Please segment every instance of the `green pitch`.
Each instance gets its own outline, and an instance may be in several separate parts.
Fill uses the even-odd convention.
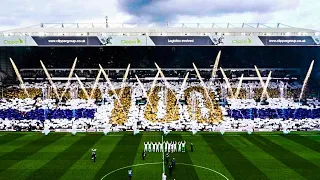
[[[130,133],[111,133],[105,136],[101,133],[79,133],[73,136],[69,133],[50,133],[47,137],[40,133],[12,133],[2,132],[0,136],[0,180],[18,180],[22,179],[35,180],[77,179],[81,180],[92,179],[99,180],[103,178],[107,180],[115,180],[128,179],[127,172],[131,166],[133,171],[133,180],[160,180],[163,169],[162,153],[147,153],[146,161],[141,159],[145,141],[162,142],[162,134],[156,132],[144,133],[134,136]],[[255,180],[268,179],[278,180],[285,179],[291,180],[298,179],[320,180],[320,132],[296,132],[285,136],[280,133],[255,133],[249,136],[245,133],[227,133],[223,136],[217,133],[199,133],[194,136],[189,133],[172,132],[168,135],[163,137],[164,141],[180,141],[185,140],[187,144],[187,153],[174,153],[169,156],[176,159],[176,166],[173,170],[173,175],[169,177],[168,168],[164,167],[169,179],[183,180],[200,179],[208,180],[219,179],[251,179]],[[95,163],[91,160],[91,148],[97,148],[97,159]],[[194,143],[194,152],[190,152],[190,143]]]

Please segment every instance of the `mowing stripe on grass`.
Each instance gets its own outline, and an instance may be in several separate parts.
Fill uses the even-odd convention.
[[[264,137],[258,136],[243,136],[249,141],[257,146],[264,151],[280,161],[284,164],[298,173],[307,179],[313,180],[316,179],[320,179],[319,167],[313,164],[290,151],[275,143],[269,140]]]
[[[169,178],[167,179],[172,179],[197,180],[199,179],[198,175],[194,166],[184,166],[176,165],[172,172],[172,177],[170,177],[168,169],[168,166],[166,166],[166,173]],[[192,164],[192,161],[187,151],[185,152],[179,152],[170,154],[170,160],[173,158],[175,158],[176,163],[179,163]],[[172,133],[166,136],[164,136],[164,141],[175,141],[180,142],[178,141],[183,141],[183,139],[181,135]]]
[[[79,140],[75,143],[69,146],[66,150],[62,152],[57,156],[39,169],[31,174],[27,179],[38,180],[36,179],[42,180],[46,175],[45,179],[48,180],[54,180],[58,179],[77,161],[89,150],[87,149],[91,149],[94,144],[102,137],[102,134],[87,134],[84,136]]]
[[[43,148],[54,142],[59,139],[63,137],[62,135],[54,134],[47,136],[42,136],[42,138],[38,139],[27,144],[9,153],[8,153],[1,157],[0,162],[0,172],[1,172],[15,164],[33,154],[37,152]]]
[[[105,163],[104,163],[96,174],[94,179],[100,180],[104,175],[114,170],[121,168],[125,166],[129,166],[133,165],[134,159],[136,155],[141,139],[142,135],[139,134],[134,136],[132,135],[126,134],[122,136],[122,137],[108,157],[105,161]],[[126,170],[115,172],[117,173],[111,174],[113,175],[108,178],[119,179],[123,179],[123,177],[127,178],[127,168]]]
[[[62,138],[59,139],[53,143],[47,146],[30,156],[25,159],[20,161],[16,164],[12,166],[4,171],[0,173],[0,177],[4,178],[5,179],[24,179],[26,178],[32,173],[47,163],[59,154],[66,149],[72,144],[79,140],[81,138],[78,136],[74,136],[76,137],[66,135]]]
[[[236,179],[252,179],[256,180],[257,179],[261,180],[264,179],[268,179],[268,177],[259,169],[254,165],[236,149],[224,139],[229,137],[215,136],[209,136],[203,135],[203,137],[206,141],[213,151],[224,165],[229,171],[235,180]]]
[[[308,138],[316,142],[320,143],[320,135],[318,136],[309,136]]]
[[[191,159],[193,164],[197,166],[202,166],[219,172],[225,176],[230,180],[233,179],[233,178],[229,172],[223,164],[208,145],[202,136],[183,136],[183,139],[187,142],[187,146],[188,153]],[[217,180],[221,179],[225,179],[224,177],[219,174],[216,173],[206,169],[200,168],[195,168],[198,175],[199,179],[204,180],[211,180],[213,179]],[[190,143],[193,143],[194,147],[194,152],[189,151],[190,147]]]
[[[98,150],[97,151],[97,158],[95,163],[91,158],[91,149],[87,149],[89,150],[81,157],[81,159],[76,162],[60,179],[60,180],[81,179],[85,180],[88,179],[93,179],[95,175],[99,170],[101,168],[105,161],[116,146],[116,144],[120,141],[121,137],[109,136],[103,136],[93,147]]]
[[[317,152],[304,146],[294,142],[294,141],[289,140],[282,136],[281,136],[277,138],[273,137],[271,137],[265,138],[291,152],[300,157],[320,167],[320,153]]]
[[[252,143],[243,137],[243,136],[247,136],[249,135],[244,135],[240,137],[235,138],[237,137],[230,138],[232,137],[225,138],[226,141],[233,146],[257,167],[271,179],[275,180],[281,178],[293,180],[301,180],[305,179],[305,178],[276,159],[256,146]]]
[[[8,134],[0,134],[3,136],[0,136],[0,145],[1,145],[14,140],[18,138],[19,138],[25,134],[23,134],[17,133],[19,134],[10,133]]]
[[[290,140],[309,148],[319,153],[320,153],[320,143],[309,138],[304,136],[294,135],[285,135],[287,136],[283,136]]]
[[[31,142],[41,138],[42,137],[44,136],[39,135],[29,136],[26,135],[22,136],[6,143],[1,145],[0,146],[0,158],[6,154],[11,152],[26,145],[26,144],[31,143]]]

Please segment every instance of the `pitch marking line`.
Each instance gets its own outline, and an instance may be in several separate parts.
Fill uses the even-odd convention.
[[[183,136],[193,136],[197,137],[204,136],[225,136],[227,137],[232,136],[230,137],[235,136],[237,137],[242,135],[223,134],[225,135],[217,134],[204,134],[202,135],[180,135]],[[268,136],[266,137],[271,136],[269,137],[274,136],[282,136],[283,134],[256,134],[253,133],[252,136]],[[162,135],[147,135],[141,134],[144,136],[149,137],[147,136],[152,137],[158,137]],[[315,136],[320,136],[320,135],[297,135],[300,136],[308,136],[306,137],[310,136],[310,137],[314,136],[317,137]],[[124,136],[122,135],[108,135],[106,136],[110,136],[113,137],[111,136],[117,137]],[[175,134],[172,135],[175,136]]]
[[[163,136],[159,134],[160,135],[152,135],[142,134],[143,136],[156,137]],[[206,134],[208,135],[204,134],[204,136],[222,136],[221,134]],[[203,135],[189,135],[185,134],[187,135],[180,135],[183,136],[199,136],[199,137]],[[225,136],[241,136],[239,135],[230,135],[232,134],[228,135],[224,134],[226,135],[222,135]],[[109,136],[116,136],[114,137],[120,136],[124,136],[122,135],[106,135]],[[175,134],[172,134],[172,136],[175,136]]]
[[[164,160],[164,147],[163,149],[164,144],[163,141],[164,143],[163,138],[163,134],[162,137],[162,145],[161,143],[162,149],[162,155],[163,169],[163,173],[165,173],[165,169]]]
[[[158,164],[162,164],[162,162],[154,162],[156,163],[151,163],[137,164],[129,166],[126,166],[112,171],[101,178],[101,180],[102,180],[106,177],[113,173],[114,173],[123,169],[125,169],[138,166],[151,165]]]
[[[164,162],[153,162],[155,163],[151,163],[137,164],[129,166],[126,166],[112,171],[101,178],[101,180],[102,180],[108,176],[118,171],[129,168],[134,167],[148,165],[161,164]],[[229,180],[226,176],[219,172],[215,170],[201,166],[190,164],[180,163],[176,163],[178,166],[178,164],[188,166],[192,166],[203,169],[213,172],[223,177],[224,179]]]

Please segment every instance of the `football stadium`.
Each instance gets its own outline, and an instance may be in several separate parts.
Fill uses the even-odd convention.
[[[144,180],[162,179],[179,180],[250,179],[254,180],[269,179],[315,180],[320,178],[320,32],[307,28],[298,28],[283,24],[246,23],[204,24],[111,24],[107,22],[103,24],[67,23],[42,23],[35,26],[4,31],[0,31],[0,84],[1,91],[0,114],[0,180],[44,179],[119,180],[123,179]]]

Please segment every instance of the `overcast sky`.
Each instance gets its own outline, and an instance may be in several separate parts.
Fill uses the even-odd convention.
[[[39,24],[42,22],[55,23],[66,22],[84,22],[105,23],[104,18],[107,14],[110,23],[164,23],[168,22],[173,23],[249,23],[279,23],[287,24],[292,26],[320,30],[320,4],[319,0],[240,0],[1,0],[0,13],[0,30],[24,27]]]

